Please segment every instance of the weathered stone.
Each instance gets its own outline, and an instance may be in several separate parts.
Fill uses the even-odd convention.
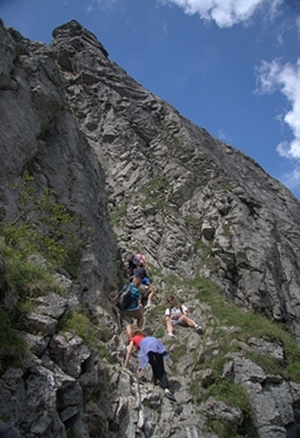
[[[83,341],[79,336],[69,333],[65,333],[64,336],[58,335],[53,336],[49,345],[51,358],[60,366],[62,370],[68,374],[73,377],[79,377],[82,372],[82,364],[89,358],[91,353],[88,348],[84,345]]]
[[[31,298],[36,307],[25,319],[23,336],[30,350],[19,368],[5,368],[0,380],[0,417],[7,418],[25,437],[64,438],[69,433],[79,438],[100,437],[135,436],[139,414],[144,413],[144,436],[170,438],[193,437],[216,438],[215,432],[206,432],[210,418],[229,425],[237,436],[244,432],[244,412],[213,399],[201,404],[201,394],[205,386],[214,385],[214,375],[207,369],[222,350],[223,337],[239,335],[239,327],[223,327],[208,305],[199,302],[200,291],[189,286],[187,281],[200,274],[216,284],[224,295],[249,312],[258,310],[270,319],[283,322],[299,341],[300,337],[299,273],[300,239],[299,219],[300,206],[287,189],[268,175],[249,157],[216,139],[184,118],[172,107],[146,90],[109,59],[106,51],[93,35],[74,20],[54,30],[51,46],[29,41],[12,29],[6,29],[0,22],[0,219],[11,224],[33,224],[43,237],[50,237],[43,216],[36,207],[36,199],[25,205],[21,198],[25,173],[31,175],[33,192],[42,195],[51,193],[51,204],[63,205],[73,218],[72,238],[83,241],[76,272],[60,266],[54,275],[62,290],[62,296],[49,292],[46,296]],[[171,288],[191,309],[191,316],[204,327],[204,335],[199,336],[192,328],[176,327],[176,340],[163,336],[169,355],[165,366],[177,403],[173,403],[165,397],[162,388],[153,386],[150,365],[146,368],[140,381],[136,380],[137,354],[132,355],[128,370],[123,369],[125,344],[116,315],[108,298],[117,292],[121,280],[117,245],[146,254],[153,283],[164,300],[171,291],[164,276],[173,275],[180,283]],[[259,437],[279,438],[299,430],[300,384],[286,381],[282,376],[265,373],[264,369],[245,357],[247,353],[263,354],[285,367],[284,346],[267,338],[254,337],[243,343],[237,337],[230,346],[240,352],[229,354],[221,378],[242,386],[249,396],[253,413],[251,421]],[[88,317],[86,337],[98,350],[90,348],[75,333],[64,333],[63,326],[69,308]],[[6,264],[0,253],[1,304],[11,317],[18,308],[20,293],[4,281]],[[145,315],[145,323],[162,336],[163,310],[159,306],[157,311],[151,308]],[[28,261],[48,269],[48,262],[36,253]],[[63,231],[57,239],[65,245],[66,237]],[[220,337],[215,339],[216,326]]]
[[[28,313],[26,317],[24,324],[26,328],[34,334],[39,335],[37,334],[41,334],[44,336],[54,335],[58,322],[57,320],[48,316],[33,312]]]
[[[3,438],[21,438],[21,436],[17,428],[8,424],[7,424],[0,420],[0,436]]]

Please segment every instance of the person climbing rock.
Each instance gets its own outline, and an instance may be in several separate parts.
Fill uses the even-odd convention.
[[[174,296],[170,296],[166,299],[170,305],[165,312],[165,316],[167,331],[169,336],[175,337],[174,333],[174,328],[177,324],[185,326],[194,327],[196,331],[201,332],[202,330],[201,326],[194,321],[188,317],[188,311],[187,307],[183,304],[178,304]]]
[[[137,319],[137,328],[141,329],[144,321],[142,308],[141,303],[139,288],[141,281],[139,277],[133,277],[133,278],[130,284],[131,288],[131,298],[130,303],[127,308],[123,310],[119,310],[121,319],[125,328],[127,335],[129,341],[132,336],[132,329],[133,319]],[[116,304],[118,299],[118,295],[112,299]]]
[[[133,254],[130,259],[129,259],[127,264],[128,268],[127,267],[129,274],[130,272],[130,277],[134,275],[133,272],[133,271],[138,265],[138,263],[141,263],[144,269],[146,269],[146,258],[143,254],[137,253],[135,254]]]
[[[140,330],[135,330],[131,339],[128,347],[124,365],[126,369],[134,346],[139,352],[138,357],[140,366],[137,371],[140,375],[149,362],[152,368],[154,384],[159,381],[164,391],[166,397],[172,401],[176,401],[174,396],[169,387],[169,383],[164,366],[164,361],[167,357],[168,353],[163,343],[156,338],[151,336],[148,336]]]
[[[136,268],[133,269],[133,275],[141,278],[141,284],[139,288],[140,291],[143,296],[147,298],[147,303],[146,308],[150,308],[151,305],[154,297],[158,303],[160,299],[156,292],[149,278],[146,270],[142,262],[138,260]]]

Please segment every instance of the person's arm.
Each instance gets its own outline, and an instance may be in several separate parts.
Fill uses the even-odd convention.
[[[171,319],[171,314],[170,309],[166,309],[165,314],[165,320],[167,321]]]
[[[125,368],[127,368],[129,361],[132,351],[133,347],[133,341],[130,341],[127,351],[125,360],[124,365]]]
[[[142,304],[141,299],[141,295],[138,288],[136,287],[135,286],[132,292],[132,296],[133,298],[136,302],[138,307],[140,307]]]
[[[182,312],[183,314],[187,316],[188,316],[188,310],[186,306],[184,305],[181,306]]]

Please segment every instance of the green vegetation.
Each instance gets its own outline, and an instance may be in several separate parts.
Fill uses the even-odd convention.
[[[26,350],[25,342],[14,332],[14,327],[22,327],[22,316],[35,305],[30,299],[39,296],[44,295],[50,291],[61,293],[61,289],[52,273],[59,267],[65,268],[71,275],[76,276],[77,269],[83,247],[83,241],[78,235],[78,228],[83,224],[75,224],[76,219],[69,213],[64,205],[55,202],[55,194],[50,188],[41,191],[36,188],[34,179],[29,173],[24,173],[22,182],[14,187],[19,196],[19,205],[21,213],[13,223],[0,223],[0,253],[4,268],[0,274],[0,296],[2,303],[9,294],[16,303],[13,311],[8,315],[4,308],[0,308],[0,328],[1,332],[0,347],[0,373],[4,372],[7,366],[19,363]]]
[[[62,331],[68,331],[72,332],[76,334],[83,339],[84,343],[90,347],[94,348],[98,351],[100,358],[106,357],[109,361],[110,357],[110,353],[103,345],[100,341],[107,342],[111,338],[111,334],[108,328],[103,325],[99,327],[99,324],[95,324],[93,320],[88,315],[83,312],[76,311],[72,311],[69,315],[63,326]]]
[[[152,181],[147,187],[143,187],[140,192],[145,198],[139,204],[144,208],[149,204],[153,206],[159,210],[164,208],[167,204],[165,197],[165,192],[169,185],[169,180],[165,177],[160,177],[162,178],[157,178]]]
[[[257,435],[254,430],[252,433],[248,433],[243,430],[239,433],[235,430],[229,422],[223,422],[219,420],[212,420],[212,418],[209,422],[208,429],[207,427],[208,432],[214,432],[218,437],[219,438],[255,438]],[[243,429],[242,426],[241,429]]]
[[[0,307],[0,376],[8,366],[19,366],[24,356],[27,352],[26,344],[22,338],[18,335],[13,327],[10,319],[6,312]]]
[[[216,259],[212,254],[212,249],[213,243],[212,239],[208,244],[205,244],[200,238],[197,242],[197,251],[199,255],[201,266],[206,266],[212,271],[210,272],[214,272],[218,271],[219,263]]]
[[[285,378],[300,382],[300,367],[297,366],[300,361],[300,350],[293,336],[287,332],[284,326],[269,320],[261,314],[251,312],[247,312],[235,305],[221,294],[217,286],[208,280],[201,278],[190,279],[185,281],[185,285],[195,292],[195,296],[200,302],[204,302],[210,306],[212,314],[216,316],[218,323],[214,325],[214,332],[215,340],[222,339],[221,347],[221,351],[214,363],[216,371],[220,371],[222,358],[229,351],[233,351],[235,347],[232,342],[233,338],[246,343],[250,337],[262,338],[270,342],[276,342],[281,345],[284,351],[286,361],[284,365],[277,363],[275,359],[258,354],[255,361],[261,365],[266,373],[279,373]],[[239,328],[237,331],[223,330],[222,326]]]
[[[110,221],[113,226],[121,225],[120,224],[125,214],[126,214],[128,205],[128,202],[124,202],[124,203],[118,206],[112,207],[110,207],[109,211]]]
[[[251,414],[251,404],[248,396],[244,389],[239,385],[235,384],[228,379],[223,379],[219,381],[218,380],[218,384],[212,385],[206,390],[205,398],[212,396],[225,403],[230,406],[234,406],[241,409],[245,413],[249,415]]]
[[[34,254],[40,254],[47,259],[53,268],[62,267],[66,269],[71,275],[76,276],[79,262],[84,244],[84,241],[78,235],[78,228],[84,227],[83,223],[76,224],[76,219],[67,210],[66,206],[55,202],[55,192],[51,189],[46,189],[40,192],[35,187],[35,182],[33,177],[27,173],[25,173],[21,184],[16,189],[19,193],[19,205],[22,212],[13,224],[2,224],[0,231],[0,235],[4,238],[4,242],[13,248],[16,248],[25,255]]]
[[[245,356],[261,367],[266,374],[280,375],[285,379],[300,382],[300,350],[293,336],[280,324],[271,321],[261,314],[245,311],[234,304],[223,296],[217,286],[209,280],[199,277],[192,279],[182,279],[173,275],[164,279],[169,294],[176,295],[176,291],[182,288],[205,306],[209,314],[207,330],[213,343],[205,347],[205,331],[204,336],[204,348],[199,357],[199,353],[194,355],[194,378],[191,388],[191,392],[197,401],[205,401],[211,396],[229,406],[237,407],[241,409],[245,417],[244,423],[238,431],[233,431],[231,425],[222,421],[210,421],[209,430],[214,431],[219,437],[228,438],[243,436],[252,437],[256,436],[250,419],[251,413],[251,403],[245,390],[241,385],[237,385],[228,378],[222,377],[224,366],[230,359],[227,354],[242,350],[241,343],[246,343],[252,337],[261,338],[268,342],[274,342],[281,346],[284,352],[284,363],[278,361],[274,358],[256,352],[244,351]],[[199,377],[199,372],[211,368],[214,381],[206,389],[202,385],[202,381]],[[180,357],[181,353],[172,347],[172,359]]]
[[[54,278],[48,270],[41,266],[33,264],[27,257],[28,250],[22,237],[18,240],[14,235],[16,239],[14,245],[10,240],[10,245],[5,243],[7,235],[1,228],[4,235],[0,236],[0,253],[4,260],[5,264],[5,270],[0,276],[0,287],[3,295],[9,291],[14,291],[21,301],[29,297],[33,297],[39,295],[43,295],[50,290],[60,293],[61,290]]]

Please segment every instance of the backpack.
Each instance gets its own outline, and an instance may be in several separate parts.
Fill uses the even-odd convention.
[[[131,275],[133,275],[133,270],[137,267],[138,263],[138,261],[133,255],[128,261],[129,268],[131,272]]]
[[[130,284],[123,286],[121,290],[118,294],[118,299],[117,297],[116,305],[120,310],[124,310],[128,308],[130,305],[132,300],[131,299],[131,293],[132,285]]]
[[[184,312],[181,304],[179,309],[182,314],[184,314]],[[171,316],[171,311],[172,307],[169,307],[170,314]]]

